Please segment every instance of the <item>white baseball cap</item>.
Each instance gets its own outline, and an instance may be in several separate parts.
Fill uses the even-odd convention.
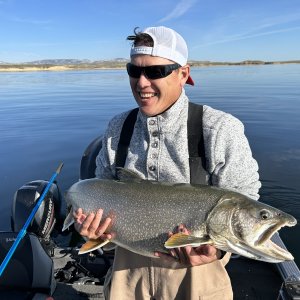
[[[132,46],[130,56],[139,55],[147,55],[156,56],[168,59],[173,61],[177,63],[182,66],[184,66],[187,64],[188,54],[188,50],[187,45],[185,41],[182,36],[175,31],[169,28],[162,26],[157,27],[149,27],[141,32],[147,34],[152,37],[154,43],[153,47],[143,46]],[[186,82],[188,84],[194,85],[194,82],[190,76]]]

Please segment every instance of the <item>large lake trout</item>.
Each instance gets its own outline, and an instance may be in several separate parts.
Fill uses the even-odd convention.
[[[71,186],[66,195],[67,202],[72,208],[64,224],[64,229],[68,228],[74,221],[72,211],[81,207],[85,213],[95,212],[102,207],[105,216],[113,219],[107,233],[113,233],[110,241],[121,247],[142,255],[153,257],[156,251],[165,252],[169,249],[188,245],[197,246],[204,244],[211,244],[222,250],[242,255],[254,259],[270,262],[279,262],[293,259],[292,255],[286,250],[279,247],[269,239],[283,226],[294,226],[297,222],[294,217],[275,208],[249,198],[236,192],[210,186],[183,184],[173,184],[143,180],[128,170],[118,169],[119,180],[89,179],[80,181]],[[80,253],[91,251],[103,245],[103,240],[87,241]],[[168,231],[174,231],[179,224],[183,224],[190,230],[190,235],[178,233],[168,237]]]

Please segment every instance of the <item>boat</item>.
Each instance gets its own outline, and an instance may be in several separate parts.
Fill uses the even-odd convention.
[[[74,230],[66,233],[61,232],[65,209],[63,205],[62,197],[55,182],[54,182],[47,196],[54,205],[44,205],[41,214],[37,213],[29,229],[16,250],[0,279],[0,299],[18,300],[29,299],[37,300],[100,299],[104,299],[103,290],[104,279],[107,271],[113,263],[114,254],[113,250],[104,253],[100,248],[90,253],[79,255],[78,250],[80,246],[84,242]],[[250,259],[237,255],[232,255],[226,268],[231,279],[235,300],[251,300],[257,299],[272,300],[276,299],[281,300],[300,299],[300,271],[294,260],[275,264]],[[27,211],[32,209],[36,195],[36,191],[40,195],[47,182],[39,180],[24,184],[16,193],[12,204],[11,232],[0,232],[0,260],[2,261],[15,240],[24,220],[28,215]],[[95,158],[101,147],[101,137],[98,137],[89,145],[82,156],[80,170],[80,179],[90,178],[94,176],[95,164]],[[277,232],[271,239],[276,243],[283,248],[287,248]],[[46,230],[41,230],[39,224],[48,220]]]

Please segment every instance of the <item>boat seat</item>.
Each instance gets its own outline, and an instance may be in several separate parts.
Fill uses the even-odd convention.
[[[96,158],[102,146],[102,136],[99,136],[92,141],[85,150],[81,159],[80,168],[80,179],[82,180],[92,178],[96,177],[95,176],[96,162]]]
[[[32,233],[27,233],[21,241],[0,278],[0,299],[15,299],[11,297],[7,298],[3,297],[6,292],[12,295],[15,293],[22,292],[23,296],[26,292],[31,293],[42,293],[48,295],[52,295],[56,286],[56,282],[54,278],[54,268],[52,259],[49,256],[44,249],[36,235]],[[2,262],[16,238],[18,234],[17,232],[0,232],[0,259]]]

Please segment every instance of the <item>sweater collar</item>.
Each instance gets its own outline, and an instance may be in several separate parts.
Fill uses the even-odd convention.
[[[161,114],[157,115],[158,116],[150,117],[145,115],[140,112],[139,111],[138,117],[142,122],[143,124],[147,124],[149,120],[154,119],[155,119],[161,123],[168,124],[167,126],[169,127],[175,125],[173,124],[178,122],[178,118],[181,114],[184,108],[188,106],[188,99],[185,93],[185,89],[182,89],[182,92],[178,99],[170,108]]]

